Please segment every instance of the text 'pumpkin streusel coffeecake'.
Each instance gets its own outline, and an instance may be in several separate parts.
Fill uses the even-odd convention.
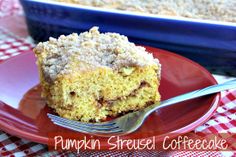
[[[128,41],[127,37],[114,33],[100,33],[97,27],[93,27],[87,32],[82,33],[79,35],[75,33],[67,36],[61,35],[58,39],[50,38],[49,41],[39,43],[34,50],[37,57],[37,62],[40,75],[40,81],[42,88],[42,95],[46,100],[48,105],[52,108],[62,117],[75,120],[79,120],[85,122],[91,122],[104,120],[109,116],[117,116],[132,111],[138,110],[160,101],[160,96],[158,89],[160,82],[160,65],[158,59],[156,59],[141,46],[136,46],[132,43]]]

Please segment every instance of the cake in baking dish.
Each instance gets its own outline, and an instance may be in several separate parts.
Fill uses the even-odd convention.
[[[178,19],[180,17],[199,19],[205,19],[210,20],[221,21],[236,22],[236,0],[53,0],[56,1],[77,4],[85,6],[92,6],[97,7],[101,9],[113,9],[125,11],[129,11],[141,13],[146,13],[161,16],[172,16]]]
[[[37,45],[34,50],[37,57],[37,62],[40,75],[40,81],[42,88],[42,95],[46,100],[48,105],[55,110],[56,113],[65,118],[87,122],[97,122],[105,119],[109,116],[114,116],[141,109],[147,106],[160,102],[160,96],[158,89],[160,82],[160,65],[158,59],[156,59],[141,46],[136,46],[132,43],[128,41],[127,37],[114,33],[100,33],[97,27],[93,27],[87,32],[79,34],[74,33],[67,36],[62,35],[57,39],[50,37],[48,42],[42,42]]]

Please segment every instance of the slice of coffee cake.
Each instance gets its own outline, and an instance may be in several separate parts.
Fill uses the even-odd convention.
[[[158,90],[160,79],[160,65],[158,60],[153,58],[152,54],[145,51],[144,47],[136,46],[128,41],[127,37],[114,33],[100,33],[97,27],[93,27],[89,32],[84,32],[79,35],[75,33],[67,36],[61,35],[58,39],[50,38],[49,41],[39,43],[34,50],[37,57],[37,62],[40,75],[40,82],[43,90],[42,95],[46,100],[48,105],[56,111],[60,116],[71,119],[85,122],[94,121],[99,121],[107,118],[107,116],[116,116],[127,112],[141,109],[152,104],[160,101],[160,96]]]

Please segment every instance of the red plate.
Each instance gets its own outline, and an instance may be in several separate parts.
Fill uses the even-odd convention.
[[[55,125],[47,118],[46,113],[51,111],[40,97],[38,90],[26,94],[30,89],[39,83],[37,67],[35,64],[35,60],[34,53],[30,52],[15,57],[7,61],[0,65],[0,126],[2,130],[11,134],[36,142],[47,144],[49,138],[48,133],[56,132],[73,133],[73,131]],[[158,139],[162,139],[165,135],[176,136],[190,131],[208,120],[216,109],[218,105],[220,94],[216,94],[184,102],[172,107],[169,107],[159,110],[148,117],[140,129],[133,133],[126,136],[125,138],[134,139],[152,138],[154,136]],[[196,63],[190,60],[175,54],[163,50],[147,47],[147,50],[160,60],[162,68],[160,92],[163,100],[184,93],[211,85],[216,84],[216,81],[208,71]],[[105,148],[108,146],[106,138],[101,138],[101,148]],[[86,135],[81,133],[77,133],[78,137]]]

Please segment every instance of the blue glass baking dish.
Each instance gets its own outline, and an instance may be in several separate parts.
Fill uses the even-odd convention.
[[[138,44],[148,45],[176,52],[194,60],[216,73],[225,73],[229,75],[236,75],[236,23],[219,22],[206,20],[199,20],[182,18],[159,16],[147,14],[97,8],[63,3],[44,0],[20,0],[23,7],[28,28],[30,34],[36,42],[48,40],[49,36],[57,37],[62,34],[69,34],[73,32],[79,33],[83,31],[87,30],[93,26],[99,26],[101,32],[117,32],[128,36],[130,40]]]

